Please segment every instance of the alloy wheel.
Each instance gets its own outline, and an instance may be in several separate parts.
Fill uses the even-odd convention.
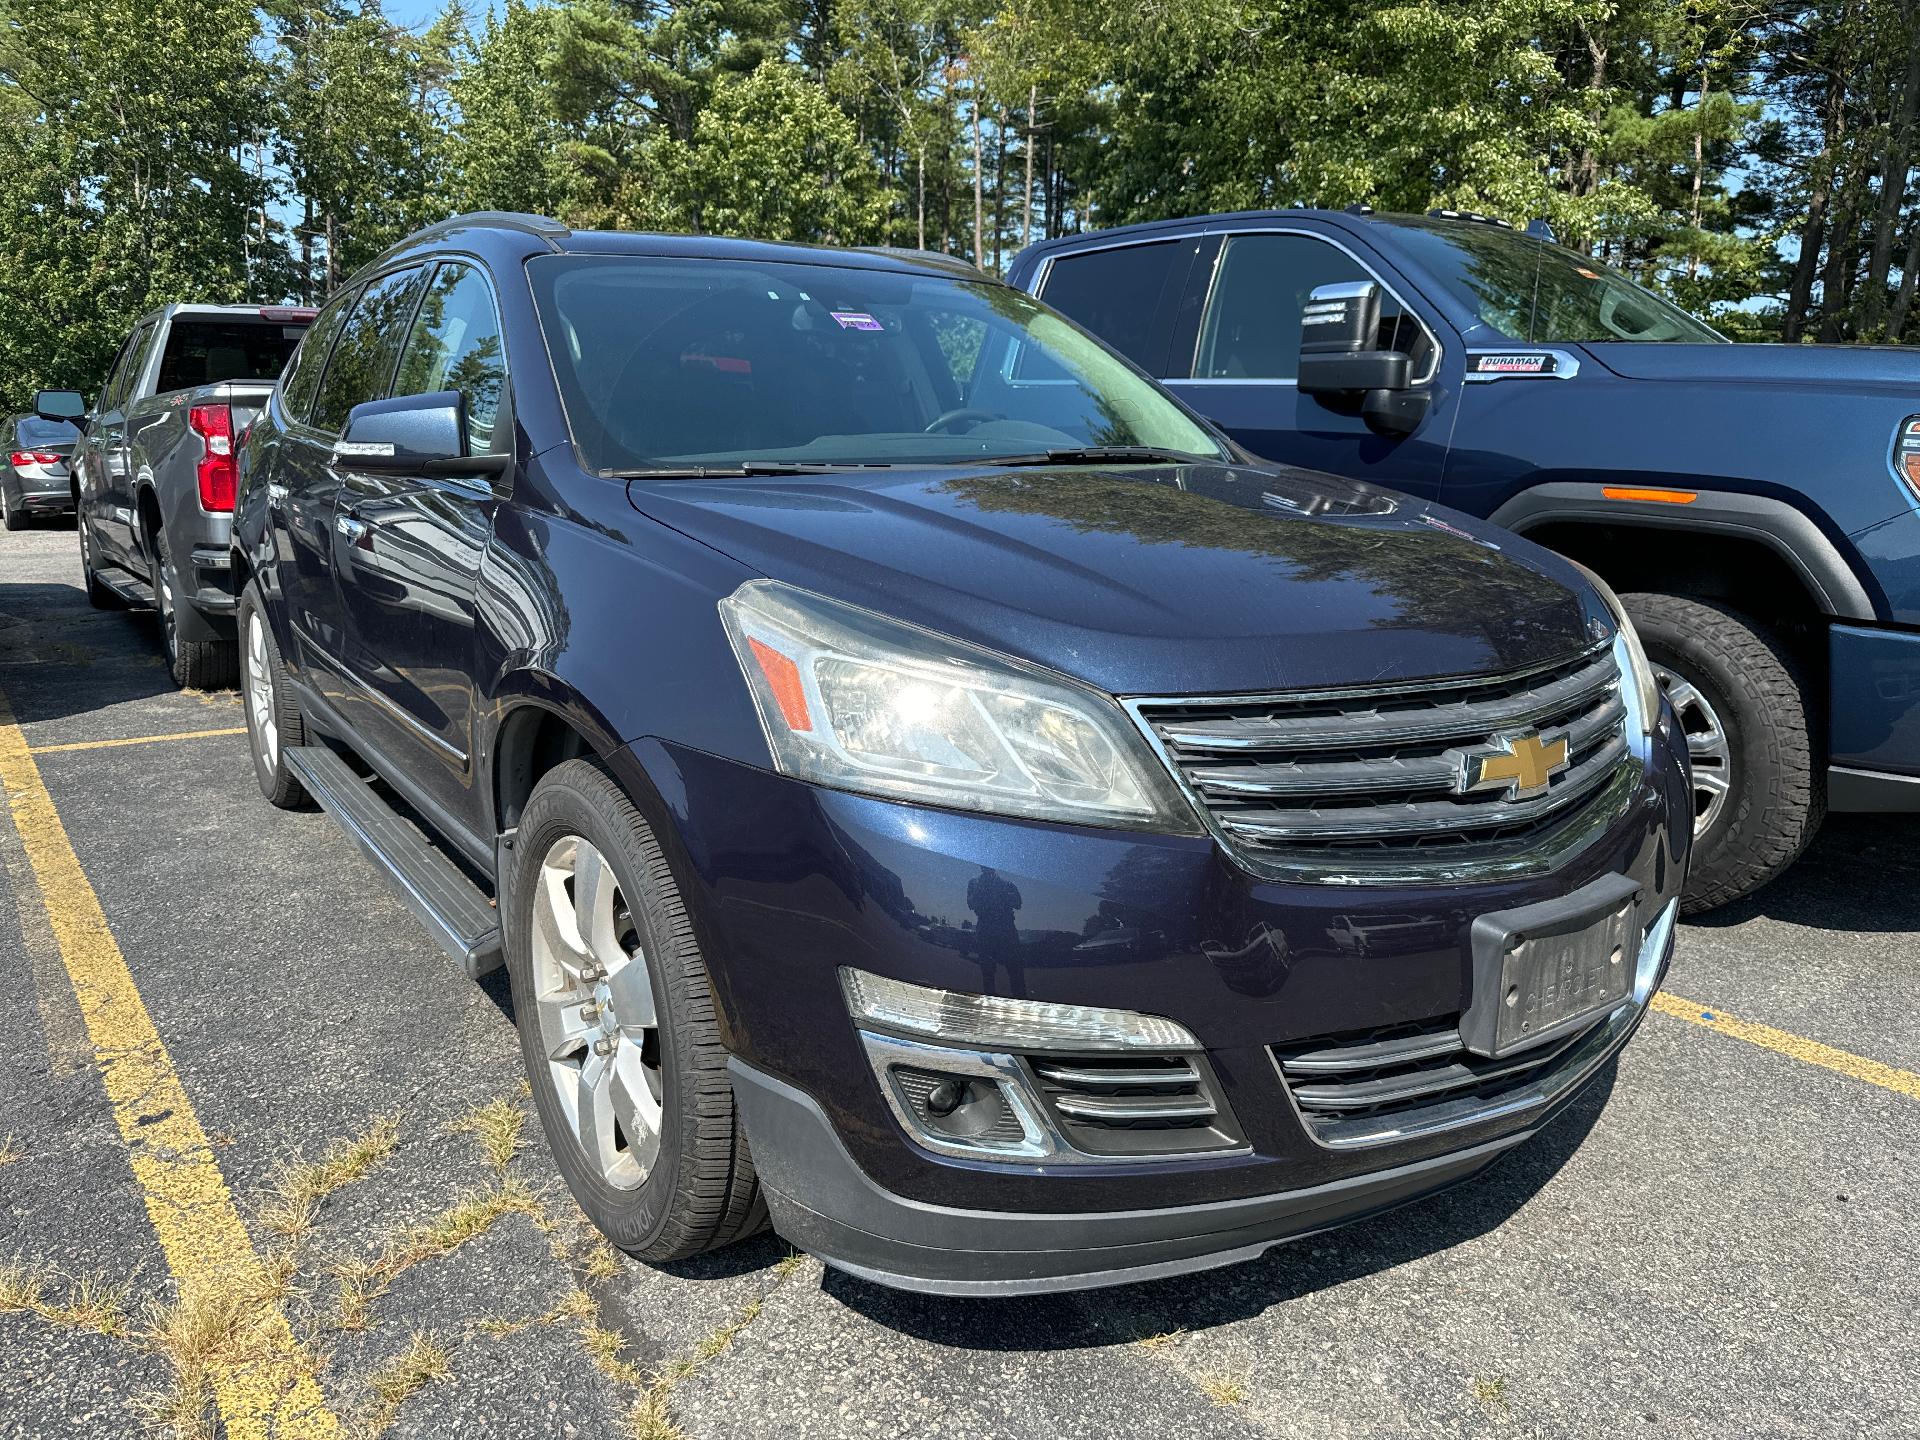
[[[269,664],[264,623],[258,612],[254,611],[248,617],[246,665],[246,696],[255,734],[267,769],[272,770],[277,766],[279,738],[275,719],[273,681]]]
[[[1695,837],[1703,835],[1720,819],[1732,786],[1731,744],[1728,732],[1711,702],[1692,681],[1663,665],[1653,665],[1659,684],[1675,711],[1687,743],[1692,767]]]
[[[560,1111],[582,1151],[607,1184],[624,1190],[641,1185],[658,1159],[661,1145],[663,1081],[655,1000],[648,963],[620,885],[605,857],[587,839],[569,834],[551,845],[539,868],[532,905],[531,970],[546,1084],[553,1086]]]

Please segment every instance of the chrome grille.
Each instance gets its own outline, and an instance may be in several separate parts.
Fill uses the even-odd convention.
[[[1497,1060],[1475,1055],[1462,1047],[1456,1015],[1426,1022],[1320,1038],[1272,1048],[1285,1084],[1303,1120],[1317,1139],[1331,1147],[1374,1144],[1491,1118],[1519,1102],[1536,1103],[1545,1098],[1540,1088],[1562,1071],[1592,1057],[1593,1042],[1617,1026],[1610,1016],[1571,1036]]]
[[[1631,789],[1626,707],[1611,646],[1604,645],[1560,663],[1505,676],[1439,681],[1416,687],[1207,699],[1140,701],[1133,707],[1223,841],[1255,871],[1367,880],[1441,873],[1456,865],[1505,857],[1538,867],[1554,853],[1541,842],[1598,804],[1617,814]],[[1549,742],[1566,737],[1569,763],[1538,796],[1509,800],[1499,791],[1464,792],[1464,754],[1493,747],[1502,737],[1532,732]]]
[[[1238,1148],[1245,1142],[1220,1100],[1207,1061],[1198,1055],[1076,1055],[1026,1056],[1039,1095],[1073,1145],[1091,1153],[1111,1156]]]

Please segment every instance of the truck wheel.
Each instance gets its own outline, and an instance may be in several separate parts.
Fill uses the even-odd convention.
[[[702,956],[664,856],[644,819],[598,762],[574,759],[541,779],[523,813],[511,854],[504,939],[516,1020],[536,1106],[556,1165],[587,1216],[616,1244],[644,1261],[668,1261],[725,1245],[764,1228],[766,1215],[735,1106]]]
[[[153,558],[153,587],[170,669],[176,682],[184,688],[201,690],[232,689],[238,682],[237,642],[217,634],[205,634],[209,626],[195,614],[188,624],[201,638],[186,638],[179,609],[178,580],[166,531],[162,529],[155,534]]]
[[[273,630],[265,615],[257,580],[245,587],[237,613],[240,642],[243,648],[242,670],[243,700],[250,751],[260,789],[269,802],[282,809],[304,808],[308,803],[306,791],[285,762],[286,751],[305,744],[304,721],[288,682]]]
[[[95,609],[116,610],[126,608],[119,594],[102,583],[96,575],[93,562],[91,537],[84,515],[78,515],[77,525],[84,586],[89,604]]]
[[[1686,737],[1693,766],[1695,847],[1681,906],[1685,914],[1698,914],[1746,895],[1780,874],[1806,848],[1822,821],[1826,809],[1825,778],[1815,759],[1817,720],[1801,668],[1779,639],[1753,620],[1722,604],[1677,595],[1642,592],[1622,597]]]

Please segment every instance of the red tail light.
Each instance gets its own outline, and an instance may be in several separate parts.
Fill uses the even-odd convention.
[[[16,451],[9,454],[9,463],[15,467],[34,465],[48,466],[60,463],[62,457],[52,452]]]
[[[231,409],[226,403],[190,407],[188,419],[190,428],[203,439],[204,453],[198,464],[198,485],[201,504],[208,512],[232,512],[235,503],[237,474],[233,443]]]

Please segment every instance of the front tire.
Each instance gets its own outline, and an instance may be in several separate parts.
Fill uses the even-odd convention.
[[[205,690],[232,689],[238,682],[237,643],[232,639],[214,633],[194,640],[186,637],[181,623],[178,574],[167,534],[163,528],[155,536],[152,554],[153,590],[160,617],[169,668],[177,684],[188,689]],[[197,632],[206,632],[208,624],[195,613],[191,628]]]
[[[1798,661],[1778,637],[1747,615],[1721,604],[1680,595],[1641,593],[1622,597],[1686,737],[1694,772],[1695,835],[1693,857],[1682,899],[1683,914],[1699,914],[1751,893],[1785,870],[1810,843],[1826,812],[1825,776],[1818,762],[1818,718],[1812,690]]]
[[[644,1261],[659,1262],[690,1256],[746,1237],[766,1225],[766,1214],[735,1107],[704,963],[664,854],[644,819],[598,762],[575,759],[544,776],[523,812],[513,845],[504,937],[517,1026],[539,1116],[557,1166],[583,1211],[614,1243]]]
[[[285,761],[287,751],[305,744],[304,720],[287,680],[281,655],[263,607],[258,581],[251,581],[244,590],[237,616],[240,642],[243,649],[242,672],[243,703],[250,750],[258,783],[265,798],[279,809],[300,809],[310,804],[306,792]]]

